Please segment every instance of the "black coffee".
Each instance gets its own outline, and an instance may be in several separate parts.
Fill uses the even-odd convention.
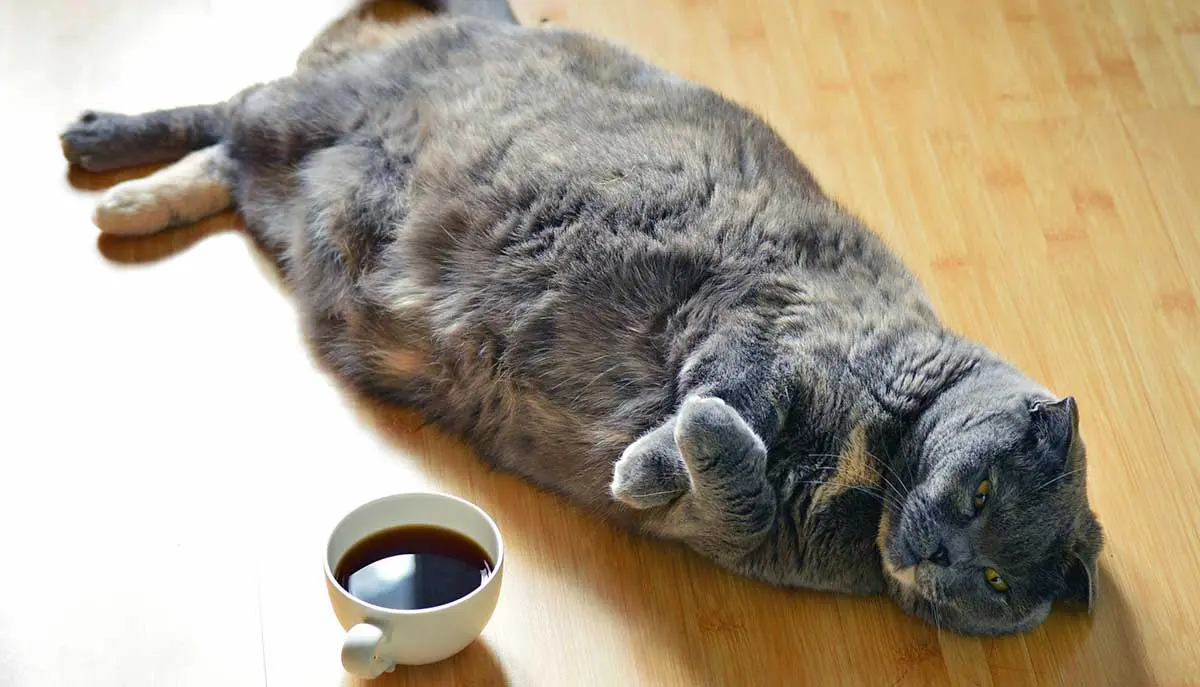
[[[400,526],[378,532],[360,541],[349,549],[336,566],[335,579],[350,594],[373,605],[402,610],[424,609],[452,602],[465,596],[481,586],[491,573],[494,565],[487,553],[476,542],[456,532],[436,526]]]

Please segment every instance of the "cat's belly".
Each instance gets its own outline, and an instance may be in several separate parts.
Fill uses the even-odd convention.
[[[287,247],[282,259],[305,315],[308,332],[325,360],[362,390],[420,410],[439,425],[469,440],[484,458],[591,508],[616,516],[622,508],[608,496],[613,463],[627,445],[673,410],[675,366],[668,342],[674,299],[655,283],[622,295],[621,249],[615,242],[592,251],[590,260],[571,253],[557,218],[563,206],[526,207],[519,232],[487,212],[471,214],[455,194],[420,195],[408,182],[423,158],[406,140],[360,137],[313,152],[298,169],[278,170],[243,163],[240,207],[250,224]]]

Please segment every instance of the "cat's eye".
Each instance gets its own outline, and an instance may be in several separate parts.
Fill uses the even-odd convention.
[[[984,479],[979,484],[973,496],[973,504],[976,512],[980,511],[987,502],[991,489],[991,483],[989,479]]]
[[[996,570],[992,568],[985,568],[984,572],[985,578],[990,586],[997,592],[1008,592],[1008,585]]]

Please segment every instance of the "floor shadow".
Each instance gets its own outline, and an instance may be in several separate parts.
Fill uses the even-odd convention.
[[[1076,606],[1060,604],[1046,623],[1025,636],[1026,645],[1049,660],[1039,673],[1048,673],[1046,668],[1053,667],[1053,672],[1045,677],[1057,677],[1061,684],[1110,684],[1134,686],[1153,684],[1143,643],[1134,614],[1120,588],[1114,584],[1107,562],[1101,559],[1099,590],[1096,607],[1092,615]],[[1048,681],[1039,674],[1039,680],[1044,684]]]
[[[223,212],[193,224],[169,229],[147,236],[119,236],[101,233],[97,239],[97,250],[107,261],[126,265],[149,264],[173,257],[210,236],[231,231],[238,231],[240,219],[232,212]]]
[[[68,166],[66,178],[69,185],[76,190],[87,191],[103,191],[122,182],[145,177],[163,168],[168,165],[164,164],[158,164],[144,165],[104,172],[90,172],[73,165]]]
[[[348,675],[343,680],[344,687],[390,687],[442,685],[471,685],[475,687],[507,687],[513,683],[508,679],[498,658],[484,640],[480,639],[470,645],[460,653],[444,661],[424,666],[399,666],[393,671],[373,680],[365,680]]]

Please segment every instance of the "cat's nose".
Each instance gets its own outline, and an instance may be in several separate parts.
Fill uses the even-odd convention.
[[[929,561],[939,566],[946,567],[950,565],[949,553],[947,549],[944,545],[939,545],[937,549],[928,558]]]

